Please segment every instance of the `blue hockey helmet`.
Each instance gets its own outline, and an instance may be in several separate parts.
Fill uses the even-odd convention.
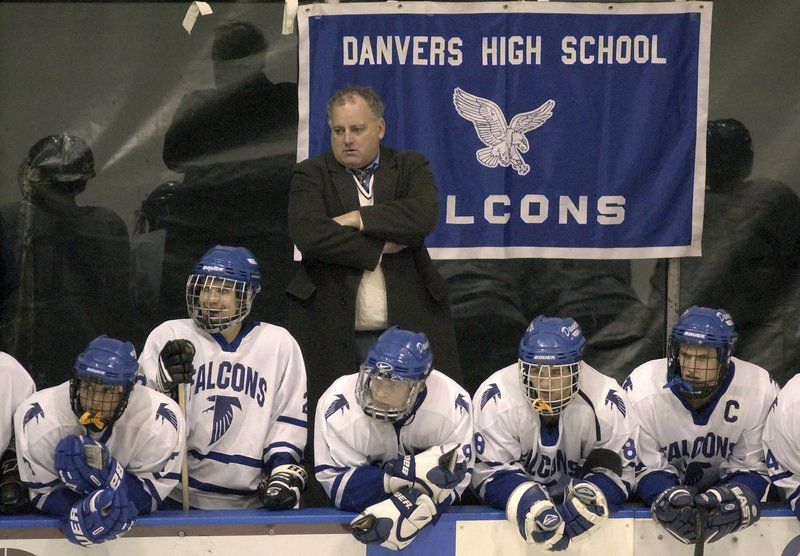
[[[195,266],[194,273],[187,279],[186,296],[188,314],[200,328],[211,333],[215,333],[243,321],[250,312],[254,298],[261,288],[260,282],[261,278],[258,264],[250,250],[244,247],[234,247],[217,245],[206,252]],[[225,296],[229,293],[234,294],[229,300]]]
[[[673,327],[670,337],[668,359],[668,386],[675,386],[680,394],[688,398],[704,398],[715,392],[726,376],[735,343],[738,337],[733,320],[729,313],[723,309],[716,309],[692,306],[684,312]],[[713,358],[711,352],[702,348],[713,348]]]
[[[378,419],[393,422],[403,418],[411,412],[431,370],[433,357],[428,338],[424,333],[417,333],[394,326],[385,331],[367,353],[366,361],[361,365],[355,391],[357,400],[366,414]]]
[[[78,357],[74,366],[74,375],[70,387],[71,405],[74,412],[82,424],[93,430],[99,431],[112,424],[123,414],[139,368],[134,344],[103,336],[94,339]]]
[[[577,393],[581,364],[586,341],[577,322],[571,318],[552,318],[539,315],[533,320],[520,340],[518,354],[521,386],[533,409],[543,415],[558,415]]]

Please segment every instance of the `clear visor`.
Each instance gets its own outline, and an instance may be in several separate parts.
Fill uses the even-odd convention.
[[[369,367],[362,363],[360,368],[356,388],[356,399],[366,414],[377,419],[392,422],[396,421],[406,416],[412,409],[420,390],[424,384],[424,380],[409,380],[392,376],[390,372],[384,372],[374,367]]]
[[[562,365],[542,365],[529,363],[519,358],[520,377],[522,389],[534,410],[538,413],[547,416],[560,414],[577,392],[581,362]]]
[[[249,314],[252,302],[252,292],[245,282],[225,278],[203,275],[191,275],[187,281],[186,292],[186,298],[188,314],[201,329],[211,333],[216,333],[242,321]]]

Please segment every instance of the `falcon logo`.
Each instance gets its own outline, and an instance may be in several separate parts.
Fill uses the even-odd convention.
[[[769,410],[770,412],[774,411],[777,406],[778,402],[778,398],[776,397],[771,404]]]
[[[629,375],[624,381],[622,384],[622,387],[626,392],[632,390],[632,381]]]
[[[481,397],[480,405],[481,409],[491,400],[495,398],[500,399],[502,396],[499,388],[496,383],[491,383]],[[497,403],[497,400],[494,401]]]
[[[334,400],[329,406],[325,412],[325,418],[326,420],[330,417],[335,413],[340,410],[344,413],[345,409],[349,410],[350,408],[349,402],[346,399],[343,394],[338,394]]]
[[[232,423],[234,415],[234,407],[241,409],[241,405],[239,399],[234,396],[211,395],[206,399],[215,404],[204,410],[203,413],[213,410],[213,422],[211,439],[208,446],[210,446],[219,440],[229,429]]]
[[[30,407],[25,414],[23,418],[23,429],[27,424],[29,422],[35,418],[38,425],[40,415],[43,419],[45,416],[43,410],[37,402],[33,402]]]
[[[511,166],[521,176],[528,174],[531,168],[523,159],[520,153],[527,153],[531,145],[525,135],[541,126],[551,117],[555,102],[551,98],[534,110],[518,114],[512,118],[510,124],[506,124],[506,119],[500,107],[492,101],[471,94],[457,87],[453,94],[453,103],[459,115],[472,123],[479,138],[487,146],[476,151],[476,159],[484,166],[490,168]]]
[[[618,393],[614,389],[610,389],[605,399],[604,405],[612,404],[612,406],[617,408],[624,417],[626,414],[626,410],[624,402]]]
[[[176,414],[171,410],[167,407],[167,403],[161,403],[158,408],[156,413],[155,420],[162,419],[162,423],[165,422],[169,422],[177,431],[178,427],[178,423]]]
[[[693,486],[701,482],[705,474],[705,469],[711,468],[711,463],[707,462],[701,462],[695,461],[688,465],[684,474],[684,483],[688,486]]]
[[[461,415],[465,412],[469,413],[469,405],[467,401],[462,394],[459,394],[455,400],[455,408],[459,409]]]

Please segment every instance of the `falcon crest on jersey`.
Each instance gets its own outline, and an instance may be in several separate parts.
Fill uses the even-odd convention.
[[[469,412],[469,404],[462,394],[459,394],[455,400],[455,408],[458,408],[462,413]]]
[[[23,429],[27,424],[28,422],[35,418],[37,423],[40,416],[43,418],[45,417],[44,412],[40,405],[38,403],[34,402],[27,411],[24,416],[23,421]]]
[[[482,395],[481,397],[480,406],[482,410],[484,407],[490,400],[495,399],[495,404],[498,400],[502,398],[500,390],[496,383],[491,383]]]
[[[626,392],[632,390],[633,387],[631,379],[629,375],[623,382],[621,386]]]
[[[694,486],[701,482],[705,474],[705,470],[712,467],[710,462],[692,461],[686,468],[684,479],[685,484],[689,486]]]
[[[177,431],[178,425],[177,417],[174,412],[167,407],[167,403],[161,403],[157,410],[155,419],[157,420],[161,417],[162,421],[166,421],[173,425]]]
[[[350,407],[349,403],[343,394],[338,394],[333,401],[329,406],[325,412],[325,418],[326,420],[338,411],[341,410],[343,414],[346,408],[349,411]]]
[[[215,404],[202,412],[213,411],[213,420],[212,433],[209,446],[216,442],[229,430],[234,418],[234,407],[242,409],[241,404],[238,398],[234,396],[211,395],[206,399]]]
[[[612,406],[617,408],[624,417],[626,414],[626,408],[624,402],[619,394],[614,389],[610,389],[607,394],[605,401],[605,405],[611,404]]]

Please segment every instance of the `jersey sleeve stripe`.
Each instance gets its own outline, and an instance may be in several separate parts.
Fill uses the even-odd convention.
[[[156,502],[159,506],[163,501],[159,495],[157,489],[153,483],[150,479],[142,479],[143,482],[147,491],[150,495]]]
[[[793,473],[789,471],[785,471],[787,472],[784,472],[773,475],[770,476],[770,480],[774,483],[775,483],[786,478],[790,477],[794,474]]]
[[[307,421],[286,416],[279,416],[276,420],[277,422],[281,422],[297,426],[303,428],[307,428]]]
[[[302,456],[302,450],[296,446],[288,442],[274,442],[265,448],[262,454],[262,459],[270,451],[276,448],[280,448],[281,447],[290,449],[294,451],[299,455]],[[261,465],[259,462],[259,467]]]
[[[209,483],[201,482],[189,476],[189,486],[203,491],[226,494],[231,494],[247,496],[252,495],[254,491],[233,489]]]
[[[234,454],[227,454],[216,452],[211,452],[204,454],[194,449],[188,451],[188,454],[198,460],[209,459],[227,464],[232,463],[261,469],[262,465],[262,461],[257,459],[242,455]]]
[[[56,479],[47,483],[27,482],[25,483],[29,488],[34,489],[51,488],[63,484],[59,478]]]
[[[319,465],[314,467],[314,472],[317,473],[328,470],[331,470],[335,472],[341,472],[345,471],[350,468],[346,466],[340,466],[340,467],[328,465]]]

